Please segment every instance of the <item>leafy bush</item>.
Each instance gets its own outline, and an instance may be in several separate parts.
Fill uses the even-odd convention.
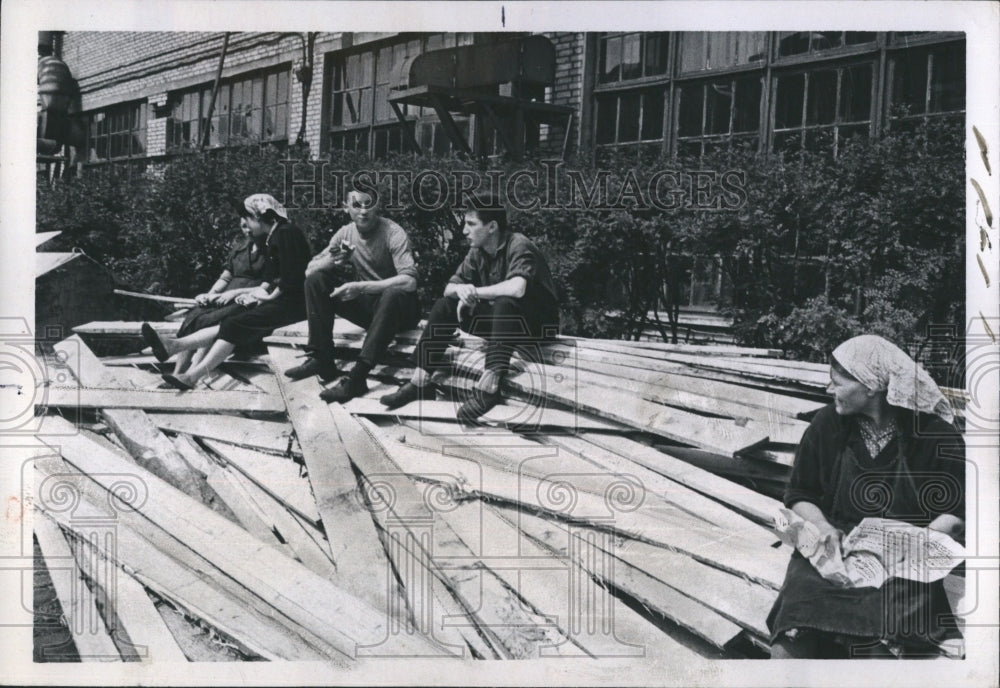
[[[572,161],[556,173],[558,188],[554,198],[544,197],[522,175],[547,176],[553,168],[545,161],[472,163],[466,160],[400,155],[376,162],[350,153],[338,153],[295,170],[296,180],[311,179],[326,162],[322,199],[315,199],[309,184],[298,184],[286,205],[317,251],[348,218],[341,208],[344,193],[336,170],[396,171],[414,177],[422,171],[492,173],[504,178],[521,171],[517,196],[530,207],[510,211],[511,226],[534,239],[548,257],[561,297],[564,331],[585,336],[629,337],[644,329],[647,310],[663,312],[666,336],[673,334],[690,256],[719,257],[727,284],[719,308],[734,317],[736,335],[742,344],[786,348],[791,356],[821,360],[842,338],[873,331],[901,343],[920,341],[932,323],[964,324],[964,157],[961,124],[943,121],[871,141],[852,139],[832,158],[829,154],[763,155],[741,148],[719,151],[697,161],[613,156],[600,162]],[[285,198],[285,154],[270,148],[251,147],[178,156],[154,171],[129,181],[97,170],[37,191],[38,231],[63,230],[56,248],[79,247],[110,268],[123,287],[166,294],[189,295],[208,288],[219,274],[227,243],[237,234],[237,222],[230,203],[258,191]],[[404,183],[398,205],[385,212],[408,230],[421,268],[420,295],[426,309],[440,293],[466,249],[453,199],[428,176],[416,191]],[[676,207],[654,208],[625,193],[620,204],[613,201],[632,182],[644,190],[663,170],[734,172],[742,181],[740,194],[729,194],[730,208],[705,208],[693,203],[697,190],[686,177],[672,189],[684,193]],[[571,194],[567,170],[573,170],[586,191],[605,182],[609,195],[597,195],[589,206]]]

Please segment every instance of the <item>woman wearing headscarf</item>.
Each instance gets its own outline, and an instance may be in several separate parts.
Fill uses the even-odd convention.
[[[252,236],[246,217],[240,217],[240,226],[242,235],[233,245],[227,257],[223,271],[217,280],[208,291],[195,297],[196,305],[188,310],[176,335],[178,339],[218,324],[227,317],[243,311],[246,307],[235,302],[237,297],[261,285],[266,264],[263,238]],[[181,374],[204,356],[208,349],[207,347],[196,350],[185,350],[179,353],[175,359],[174,376]]]
[[[279,327],[303,320],[305,316],[304,285],[305,268],[312,256],[311,246],[302,231],[289,222],[285,208],[268,194],[256,194],[245,198],[240,211],[253,237],[264,241],[265,265],[262,285],[236,297],[235,303],[245,308],[221,320],[218,324],[179,338],[161,338],[146,322],[141,331],[158,359],[165,362],[172,354],[209,347],[203,358],[179,375],[165,374],[162,378],[171,386],[184,390],[192,389],[196,383],[228,357],[236,347],[254,345]]]
[[[816,527],[822,537],[841,538],[867,516],[893,519],[960,537],[964,522],[964,444],[955,427],[952,407],[925,370],[898,347],[879,336],[863,335],[844,342],[832,352],[829,390],[834,402],[819,411],[802,437],[784,497],[785,506]],[[928,583],[891,578],[881,587],[845,588],[822,577],[797,550],[793,553],[782,589],[768,617],[773,658],[837,658],[935,653],[940,641],[960,637],[942,582]]]

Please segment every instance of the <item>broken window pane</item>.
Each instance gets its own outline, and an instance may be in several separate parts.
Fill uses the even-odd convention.
[[[804,74],[793,74],[779,77],[776,82],[775,127],[781,129],[802,126],[802,110],[804,91]]]
[[[810,125],[819,124],[828,124],[833,123],[836,113],[837,79],[837,70],[821,70],[809,74],[808,93],[808,102],[806,112],[806,124]]]
[[[602,83],[616,81],[620,79],[621,67],[621,58],[622,40],[620,36],[605,39],[601,42],[600,77],[599,79]]]
[[[705,134],[722,134],[729,133],[730,114],[733,94],[731,83],[723,84],[708,84],[706,91]]]
[[[733,132],[755,132],[759,129],[762,88],[762,78],[754,75],[735,80],[735,109],[733,115]]]
[[[703,86],[689,84],[682,87],[680,91],[679,126],[678,132],[680,136],[696,136],[702,134],[703,92]]]
[[[661,89],[644,92],[642,100],[642,125],[641,140],[651,140],[663,138],[663,124],[665,91]]]
[[[922,114],[925,110],[927,82],[927,69],[928,55],[924,52],[902,54],[896,57],[893,64],[892,101],[893,106],[902,106],[908,109],[909,114]]]
[[[634,33],[622,37],[623,42],[622,46],[623,52],[622,61],[621,80],[641,78],[642,74],[642,64],[640,60],[640,51],[641,39],[640,34]]]
[[[637,92],[620,96],[620,103],[618,127],[618,136],[617,140],[620,142],[630,142],[638,140],[639,132],[640,106],[640,96]]]
[[[871,114],[872,70],[871,65],[857,65],[843,70],[841,84],[840,121],[850,122],[859,121],[869,121]]]
[[[934,51],[932,55],[932,73],[929,112],[944,112],[965,110],[965,51],[961,45]]]
[[[615,134],[617,111],[617,99],[613,97],[604,97],[597,100],[596,135],[596,142],[599,144],[606,144],[615,142]]]

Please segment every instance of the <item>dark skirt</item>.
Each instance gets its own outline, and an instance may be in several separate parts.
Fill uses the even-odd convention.
[[[178,338],[191,334],[200,330],[220,324],[225,318],[233,316],[247,308],[231,302],[224,305],[195,306],[189,309],[176,335]],[[256,277],[238,275],[232,278],[227,286],[227,290],[232,290],[260,286],[261,280]],[[245,269],[249,269],[249,265]]]
[[[182,337],[206,328],[220,324],[225,319],[248,309],[235,303],[230,303],[220,306],[207,306],[203,307],[197,306],[190,308],[175,337]]]
[[[941,580],[928,584],[896,578],[889,579],[881,588],[842,588],[822,578],[809,561],[796,552],[791,557],[781,591],[767,619],[773,642],[790,629],[819,631],[834,636],[852,639],[861,644],[885,640],[908,649],[933,651],[942,641],[961,637]]]
[[[247,308],[242,308],[242,311],[224,319],[220,323],[219,339],[240,347],[247,347],[258,343],[265,337],[269,336],[275,329],[304,320],[306,316],[304,297],[300,296],[296,298],[283,296],[271,301],[266,302]]]

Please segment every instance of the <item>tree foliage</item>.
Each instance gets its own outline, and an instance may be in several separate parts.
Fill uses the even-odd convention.
[[[344,153],[294,169],[296,181],[311,180],[325,161],[328,171],[395,171],[412,180],[422,172],[478,172],[484,184],[488,171],[507,179],[514,171],[522,173],[515,190],[521,205],[510,212],[511,226],[534,239],[547,256],[561,294],[564,331],[587,336],[627,337],[639,333],[650,310],[661,312],[663,336],[673,335],[691,255],[720,259],[726,284],[718,307],[734,317],[737,337],[743,344],[783,348],[796,357],[821,361],[842,338],[873,331],[901,343],[919,342],[933,323],[964,323],[964,157],[961,126],[944,120],[873,140],[853,138],[837,152],[764,155],[742,148],[722,150],[698,160],[616,158],[570,162],[553,173],[552,161],[474,164],[464,160],[401,155],[379,162]],[[251,193],[266,192],[284,200],[317,251],[348,218],[342,207],[342,178],[326,173],[320,200],[308,184],[298,184],[285,199],[285,154],[270,148],[250,147],[179,156],[144,174],[130,178],[96,171],[37,190],[37,231],[62,230],[56,248],[78,247],[110,268],[123,287],[158,293],[188,296],[208,288],[219,274],[228,244],[238,232],[232,203]],[[420,296],[426,308],[439,295],[465,250],[454,194],[426,173],[419,185],[402,184],[397,206],[385,212],[408,230],[421,267]],[[689,173],[701,170],[717,175],[708,195],[701,199]],[[650,184],[672,170],[660,207],[650,203]],[[718,174],[732,173],[741,192],[720,189]],[[589,189],[598,190],[588,204],[583,197]],[[543,182],[555,173],[556,189]]]

